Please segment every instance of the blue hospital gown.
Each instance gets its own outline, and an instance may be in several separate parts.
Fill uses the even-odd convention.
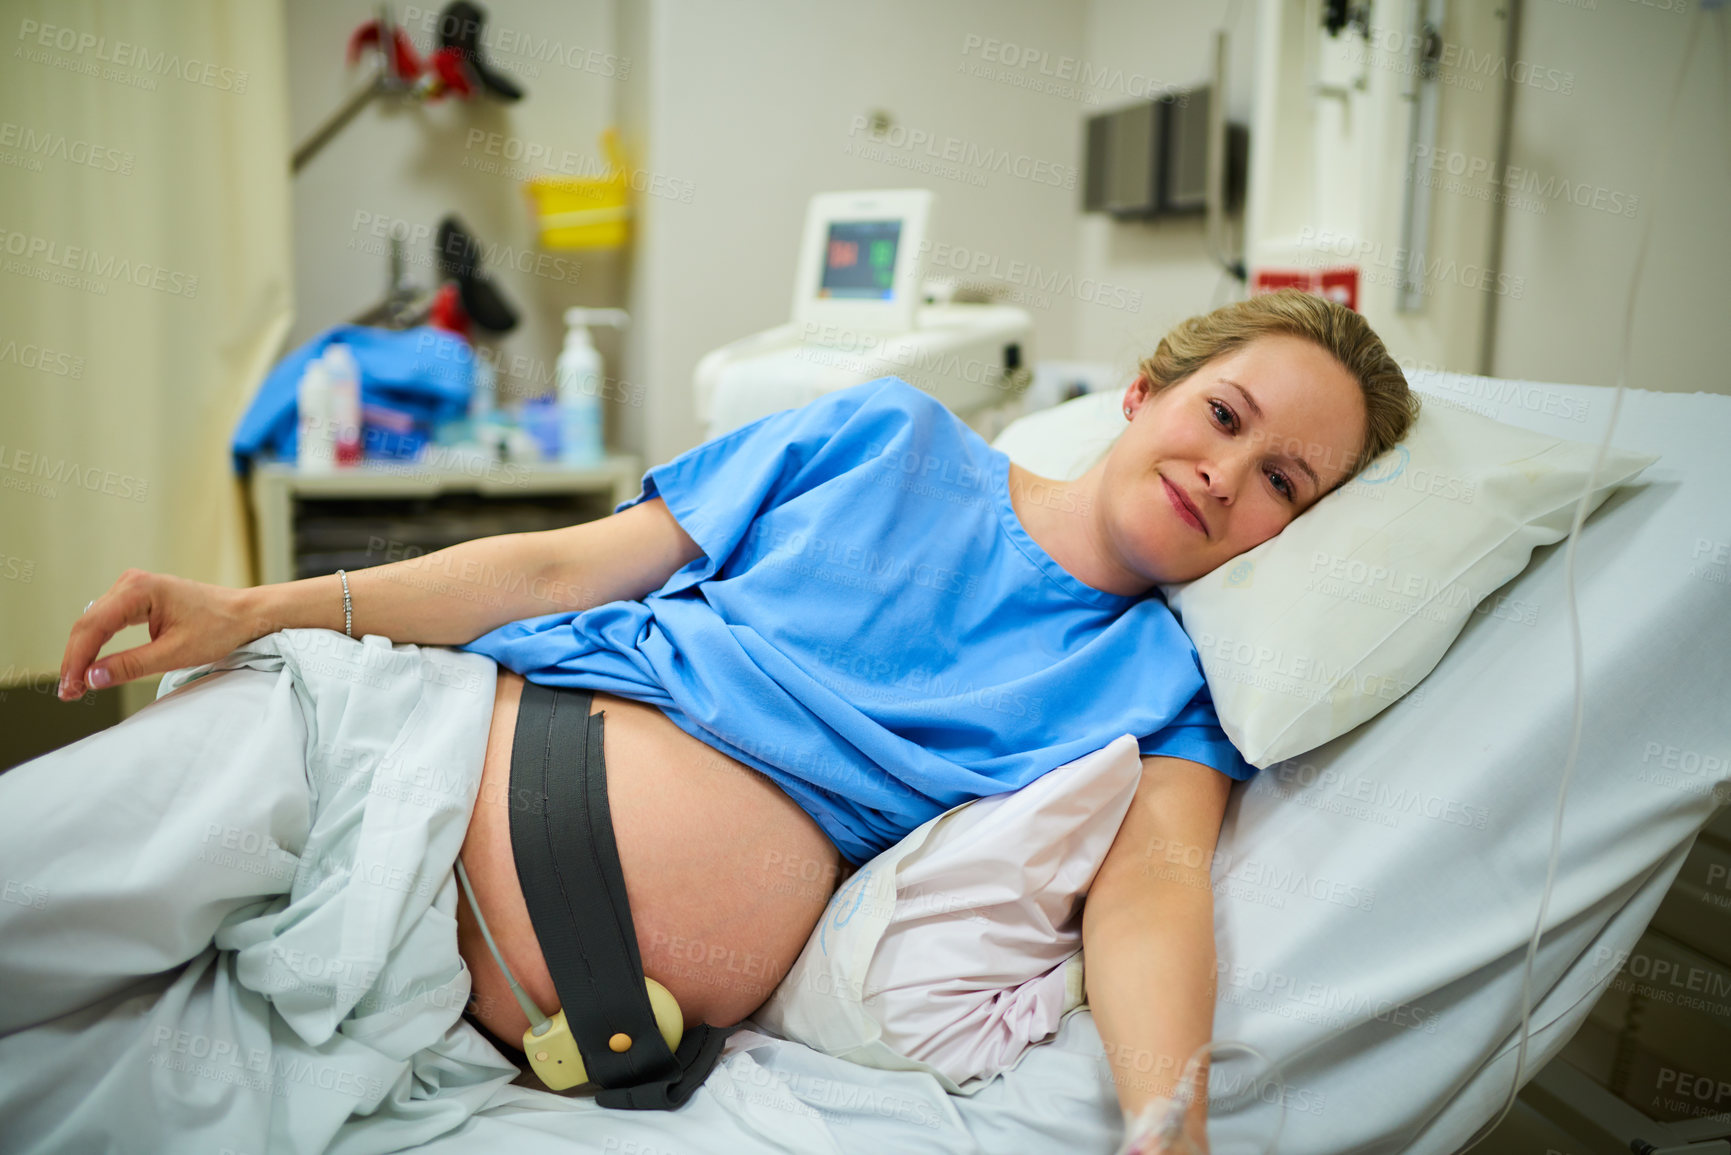
[[[464,646],[540,683],[596,690],[653,704],[691,735],[766,774],[809,813],[851,863],[863,862],[941,812],[972,798],[1010,791],[1127,733],[1138,736],[1141,753],[1181,756],[1243,780],[1255,773],[1220,730],[1193,645],[1157,592],[1133,598],[1093,589],[1061,568],[1024,530],[1010,504],[1007,459],[930,396],[894,377],[861,384],[745,425],[647,471],[641,493],[618,509],[658,496],[703,552],[647,597],[512,622]]]

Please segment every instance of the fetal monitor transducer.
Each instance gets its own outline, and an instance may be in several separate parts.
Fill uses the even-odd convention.
[[[484,940],[505,978],[514,997],[531,1024],[523,1037],[523,1048],[532,1068],[545,1085],[553,1090],[565,1090],[589,1081],[586,1067],[562,1010],[550,1017],[543,1013],[518,983],[497,947],[474,895],[460,858],[455,863],[456,874],[473,912]],[[645,975],[645,983],[657,1026],[670,1051],[676,1051],[683,1037],[683,1015],[675,997],[661,984]],[[616,1053],[628,1050],[632,1043],[628,1036],[614,1035],[609,1045]]]

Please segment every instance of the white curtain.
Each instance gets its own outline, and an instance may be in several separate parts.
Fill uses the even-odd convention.
[[[270,0],[0,0],[0,325],[0,685],[55,673],[75,616],[129,566],[231,585],[250,583],[244,496],[226,452],[233,427],[284,339],[292,308],[287,96],[282,5]],[[109,648],[140,644],[148,634],[135,626]]]

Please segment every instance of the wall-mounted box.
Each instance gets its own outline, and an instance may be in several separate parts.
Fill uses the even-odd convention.
[[[1089,117],[1086,127],[1082,210],[1128,219],[1206,212],[1210,88],[1204,86]],[[1241,124],[1226,125],[1225,208],[1230,213],[1242,204],[1247,169],[1248,132]]]

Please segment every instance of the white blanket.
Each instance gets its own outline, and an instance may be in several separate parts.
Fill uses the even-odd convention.
[[[495,665],[478,655],[352,639],[324,630],[291,630],[258,640],[217,664],[165,677],[158,701],[118,726],[0,774],[0,874],[16,901],[0,903],[0,1151],[385,1152],[427,1141],[458,1126],[517,1072],[462,1019],[470,977],[456,950],[454,864],[478,787],[494,692]]]

